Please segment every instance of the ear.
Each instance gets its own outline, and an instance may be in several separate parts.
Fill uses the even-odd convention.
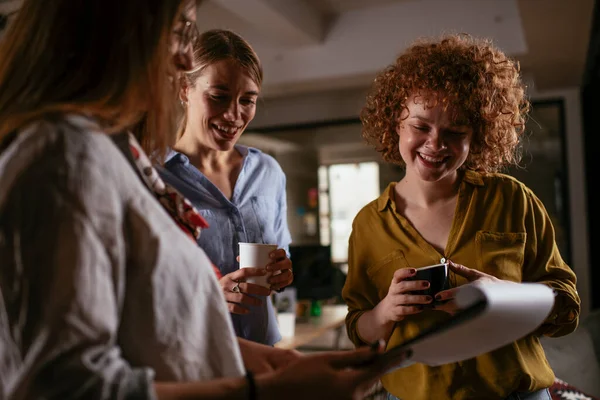
[[[180,83],[179,98],[182,103],[187,103],[189,100],[189,96],[188,96],[190,88],[189,83],[184,75],[180,79]]]
[[[399,116],[396,120],[395,128],[394,130],[397,135],[400,136],[400,132],[405,122],[405,119],[403,119],[400,117]]]
[[[397,113],[395,130],[396,134],[400,135],[400,131],[404,124],[405,124],[406,120],[409,116],[409,112],[406,106],[401,106],[400,112],[398,114]]]

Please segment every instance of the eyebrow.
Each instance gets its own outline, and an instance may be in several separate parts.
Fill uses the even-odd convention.
[[[423,116],[417,115],[413,115],[408,117],[416,119],[423,121],[424,122],[430,123],[434,122],[432,120],[427,118]]]
[[[448,128],[449,129],[470,129],[470,127],[467,122],[456,121],[456,122],[451,124]],[[432,120],[426,117],[419,115],[412,115],[414,116],[409,116],[409,118],[412,118],[420,120],[420,121],[432,124],[433,122]]]
[[[196,22],[190,19],[184,14],[180,14],[179,17],[178,22],[184,23],[188,23],[196,24]]]
[[[230,91],[228,87],[224,85],[211,85],[210,88],[212,88],[224,91]],[[244,93],[244,94],[249,95],[254,95],[258,96],[260,94],[256,91],[251,90]]]

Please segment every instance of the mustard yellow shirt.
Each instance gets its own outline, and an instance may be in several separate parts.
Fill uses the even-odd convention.
[[[349,309],[346,324],[349,336],[356,346],[365,344],[357,330],[357,321],[363,313],[375,307],[387,294],[394,272],[400,268],[415,268],[438,263],[443,257],[502,279],[517,282],[541,282],[553,288],[558,292],[555,306],[550,316],[538,330],[525,338],[492,352],[463,362],[434,367],[418,364],[397,370],[383,377],[383,385],[389,392],[403,400],[484,399],[503,399],[515,391],[533,391],[548,387],[553,383],[554,376],[538,339],[540,335],[559,336],[571,333],[577,327],[580,308],[580,300],[576,290],[576,276],[561,257],[555,241],[555,232],[544,206],[531,190],[514,178],[501,174],[481,174],[468,171],[463,174],[453,221],[445,251],[441,254],[425,240],[403,216],[396,211],[393,182],[380,197],[363,208],[355,218],[349,244],[349,267],[347,279],[342,294]],[[407,317],[396,324],[388,342],[388,348],[396,346],[431,325],[449,317],[442,311],[426,310],[419,314]],[[465,278],[454,275],[450,279],[458,285],[466,284]]]

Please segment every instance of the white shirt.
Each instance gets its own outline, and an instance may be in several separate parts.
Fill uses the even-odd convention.
[[[87,118],[71,116],[64,119],[37,122],[24,129],[0,156],[0,399],[154,399],[153,381],[190,381],[243,375],[244,367],[223,294],[206,255],[173,221],[136,174],[132,167],[110,138]]]

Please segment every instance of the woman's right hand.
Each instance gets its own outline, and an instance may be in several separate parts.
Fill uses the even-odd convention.
[[[288,367],[272,373],[261,375],[256,378],[257,390],[265,399],[280,398],[291,400],[311,398],[311,400],[332,399],[348,400],[363,399],[365,394],[388,370],[402,361],[402,357],[391,360],[386,360],[379,355],[383,352],[383,341],[376,350],[366,346],[356,350],[323,352],[313,355],[307,355],[299,359]]]
[[[242,268],[223,276],[219,281],[225,296],[230,313],[237,314],[246,314],[251,311],[243,305],[254,306],[258,306],[262,304],[262,300],[258,298],[249,295],[261,296],[265,297],[270,295],[271,289],[255,284],[245,282],[246,278],[264,276],[268,272],[263,268]]]
[[[420,313],[424,308],[423,306],[432,303],[433,299],[431,296],[411,294],[413,292],[423,290],[429,288],[429,282],[422,280],[405,280],[416,274],[416,270],[412,268],[403,268],[395,271],[394,275],[386,296],[373,310],[379,315],[379,320],[384,323],[401,321],[405,316]]]
[[[399,354],[392,357],[382,357],[381,354],[384,350],[384,341],[380,341],[374,348],[364,347],[356,350],[323,352],[303,356],[284,367],[255,376],[257,398],[267,400],[276,400],[284,398],[288,400],[303,400],[307,398],[314,400],[361,400],[369,389],[375,384],[380,377],[407,358],[408,354]],[[189,382],[155,382],[154,387],[159,400],[190,399],[217,399],[248,398],[248,383],[246,379],[238,377]]]

